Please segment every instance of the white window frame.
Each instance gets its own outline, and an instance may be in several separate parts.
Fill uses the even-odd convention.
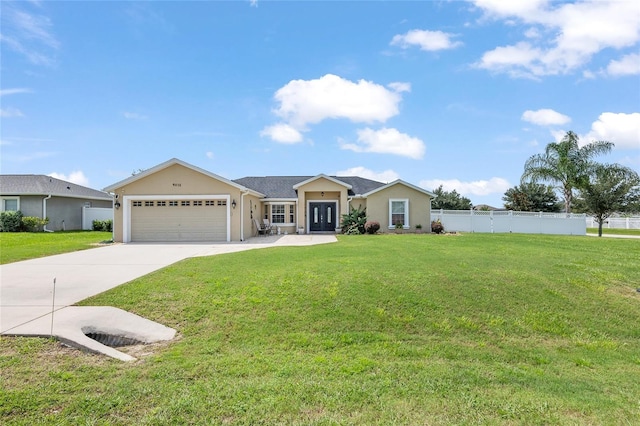
[[[271,224],[282,225],[286,223],[286,205],[283,203],[272,203],[274,204],[270,204],[270,219],[269,219]],[[282,221],[280,221],[276,222],[273,217],[277,215],[282,217]],[[279,210],[279,208],[282,208],[282,212],[274,212],[276,206]]]
[[[394,202],[400,202],[404,203],[404,222],[403,229],[410,229],[409,208],[409,199],[397,199],[389,199],[389,226],[388,224],[389,229],[395,229],[395,225],[392,220],[393,215],[392,206]]]
[[[270,201],[264,202],[264,213],[265,219],[269,220],[271,224],[281,226],[295,225],[295,217],[296,203],[288,200],[284,201],[275,201]],[[277,213],[283,215],[283,222],[273,222],[273,206],[283,206],[283,213]],[[294,209],[293,217],[294,221],[292,222],[288,222],[287,219],[291,219],[290,207],[288,210],[286,206],[292,206]]]
[[[15,211],[20,211],[20,197],[18,196],[5,196],[1,197],[1,211],[7,211],[6,208],[6,201],[9,200],[15,200],[17,201],[16,206],[17,204],[17,207]],[[13,211],[14,210],[9,210],[9,211]]]

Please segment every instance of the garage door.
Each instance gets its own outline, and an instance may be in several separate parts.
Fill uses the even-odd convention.
[[[154,200],[152,201],[131,201],[131,241],[144,242],[210,242],[227,240],[227,200]]]

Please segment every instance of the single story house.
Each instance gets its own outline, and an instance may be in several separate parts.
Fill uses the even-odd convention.
[[[45,175],[0,175],[0,211],[21,211],[23,215],[50,219],[45,229],[50,231],[67,230],[82,230],[83,207],[91,207],[112,208],[112,196],[107,193]]]
[[[284,176],[252,177],[230,180],[175,158],[104,188],[114,197],[114,239],[119,242],[242,241],[257,234],[256,221],[269,220],[273,227],[282,233],[305,233],[336,232],[340,227],[341,215],[349,212],[350,208],[366,208],[368,220],[379,221],[382,231],[393,229],[399,221],[405,229],[414,229],[417,224],[428,226],[430,222],[430,205],[433,193],[399,180],[387,184],[359,177],[338,177],[321,174],[314,176]]]

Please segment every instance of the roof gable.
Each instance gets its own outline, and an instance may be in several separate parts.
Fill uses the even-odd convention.
[[[179,165],[219,181],[243,191],[247,191],[251,190],[233,181],[227,179],[203,169],[185,162],[176,158],[174,158],[165,162],[143,171],[128,178],[120,181],[109,186],[104,189],[106,191],[112,192],[117,189],[159,172],[172,166]],[[263,194],[253,192],[258,196],[263,196]]]
[[[297,189],[300,187],[320,179],[325,179],[337,184],[345,187],[348,189],[352,189],[352,186],[347,183],[336,178],[331,177],[324,174],[320,174],[301,182],[293,186],[293,189]]]
[[[422,188],[416,186],[404,181],[398,179],[394,181],[380,187],[372,190],[362,195],[365,197],[369,196],[373,194],[391,187],[397,185],[403,185],[407,187],[430,196],[431,198],[435,198],[436,196],[435,194]]]
[[[111,196],[105,192],[86,187],[49,176],[43,175],[0,175],[0,194],[5,195],[50,195],[64,197],[103,200],[112,200]]]

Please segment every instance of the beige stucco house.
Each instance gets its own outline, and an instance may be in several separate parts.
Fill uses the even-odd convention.
[[[177,159],[172,159],[105,188],[114,197],[114,239],[119,242],[240,241],[256,235],[256,220],[268,219],[276,233],[310,233],[333,232],[340,228],[341,215],[349,212],[350,208],[366,208],[368,219],[380,222],[382,232],[388,232],[400,221],[405,229],[415,229],[416,224],[428,225],[430,221],[430,205],[433,193],[399,180],[387,184],[358,177],[338,177],[321,174],[316,176],[284,176],[252,177],[230,180]]]

